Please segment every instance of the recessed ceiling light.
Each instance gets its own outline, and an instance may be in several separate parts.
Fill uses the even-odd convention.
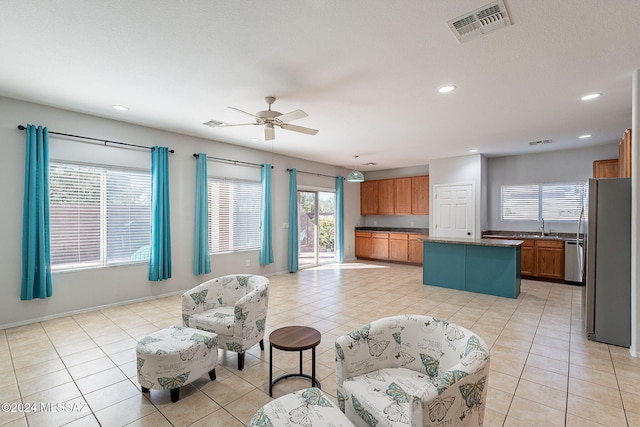
[[[447,93],[452,91],[457,87],[453,85],[446,85],[439,88],[438,87],[438,92],[441,93]]]
[[[474,148],[473,149],[469,149],[470,154],[471,153],[475,153],[479,151],[478,149]]]
[[[589,134],[583,134],[585,135],[580,135],[579,138],[582,139],[590,138],[593,135]]]
[[[603,94],[599,93],[590,93],[592,94],[588,94],[581,97],[581,100],[585,101],[594,99],[599,97]]]
[[[258,142],[261,140],[258,138],[251,138],[250,140],[253,142]]]
[[[128,107],[121,105],[113,105],[112,108],[119,111],[128,111],[129,109]]]

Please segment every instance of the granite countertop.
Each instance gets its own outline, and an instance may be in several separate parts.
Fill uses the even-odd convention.
[[[355,227],[355,231],[376,232],[385,232],[415,234],[429,234],[429,228],[401,227]]]
[[[503,231],[490,230],[482,233],[482,238],[505,238],[533,240],[559,240],[564,241],[568,240],[575,241],[576,237],[576,233],[546,233],[543,237],[540,232]]]
[[[505,247],[515,247],[519,246],[524,242],[521,240],[516,240],[496,239],[484,238],[480,239],[472,238],[444,238],[431,237],[419,239],[425,241],[439,243],[461,244],[470,245],[482,246]]]

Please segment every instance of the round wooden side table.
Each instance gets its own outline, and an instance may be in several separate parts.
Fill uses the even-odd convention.
[[[314,328],[303,326],[287,326],[274,331],[269,335],[270,349],[269,372],[269,395],[272,396],[272,389],[275,384],[281,380],[291,377],[303,377],[311,380],[311,385],[321,388],[320,382],[315,377],[316,356],[315,349],[321,341],[321,333]],[[299,351],[300,354],[299,363],[300,372],[285,374],[273,380],[273,349],[275,348],[284,351]],[[303,350],[312,349],[312,371],[311,375],[303,374]]]

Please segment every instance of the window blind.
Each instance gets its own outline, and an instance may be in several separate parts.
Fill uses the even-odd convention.
[[[149,258],[151,193],[150,172],[121,170],[103,167],[51,162],[50,167],[50,198],[51,264],[54,270],[74,269],[120,263],[133,262]]]
[[[542,219],[555,221],[578,220],[583,203],[585,191],[585,186],[581,183],[553,183],[555,184],[509,185],[501,186],[502,220],[527,220],[538,221]]]
[[[212,254],[219,253],[260,249],[260,225],[261,187],[260,182],[209,177],[208,181],[209,249]]]
[[[539,208],[539,192],[538,185],[516,185],[514,186],[502,186],[501,190],[502,206],[502,220],[538,220]]]

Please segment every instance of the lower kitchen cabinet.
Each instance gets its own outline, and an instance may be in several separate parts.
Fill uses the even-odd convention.
[[[409,246],[409,254],[408,259],[409,263],[423,265],[423,253],[424,243],[419,239],[427,238],[430,236],[427,234],[408,234]]]
[[[389,233],[389,260],[403,262],[407,262],[409,254],[408,235],[404,233]]]
[[[388,233],[379,233],[375,232],[377,233],[372,233],[372,248],[371,257],[375,259],[380,259],[385,260],[389,259],[389,237]]]
[[[564,280],[564,241],[546,240],[536,240],[536,268],[535,275],[536,277],[561,280]]]
[[[521,251],[521,273],[522,277],[547,279],[560,281],[564,280],[564,240],[559,240],[532,239],[530,240],[522,240]]]
[[[535,240],[524,240],[521,246],[521,275],[534,276],[535,268],[536,267],[535,260]]]
[[[427,234],[391,233],[355,231],[355,250],[356,258],[398,262],[422,265],[423,261],[423,242],[418,239],[429,237]]]
[[[356,258],[370,259],[372,256],[372,232],[355,232],[355,252]]]

